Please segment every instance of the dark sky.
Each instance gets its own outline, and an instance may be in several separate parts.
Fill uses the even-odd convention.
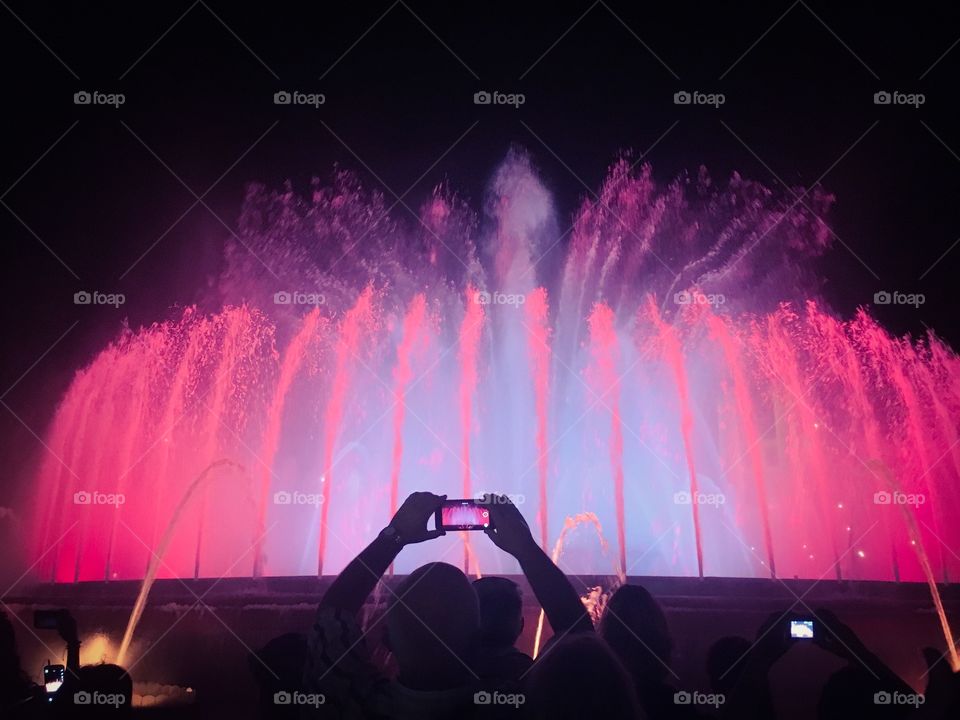
[[[0,176],[4,350],[0,379],[0,456],[16,474],[34,457],[54,404],[77,366],[117,333],[124,316],[135,326],[162,318],[171,304],[193,302],[216,267],[223,242],[236,222],[245,183],[256,180],[275,187],[287,179],[303,190],[312,176],[328,177],[334,162],[358,170],[368,183],[402,193],[433,165],[406,198],[416,208],[437,182],[446,179],[478,208],[485,182],[512,142],[528,148],[566,219],[621,149],[646,150],[660,181],[703,164],[720,180],[734,170],[772,186],[820,184],[838,197],[829,221],[839,240],[817,266],[835,310],[846,316],[880,290],[925,293],[924,306],[875,308],[876,315],[897,334],[933,327],[956,346],[960,327],[955,317],[960,231],[960,138],[957,95],[960,48],[960,8],[943,3],[914,3],[896,8],[868,2],[680,3],[583,2],[389,3],[264,3],[252,8],[220,0],[197,2],[62,4],[12,1],[0,7],[0,61],[5,97]],[[123,311],[73,305],[73,293],[87,288],[128,295]],[[273,105],[275,91],[323,92],[327,102],[318,110]],[[525,93],[523,108],[476,106],[472,94],[483,89]],[[725,93],[720,109],[674,105],[673,94],[681,89]],[[82,90],[126,95],[121,108],[74,105],[73,94]],[[875,105],[874,92],[923,93],[922,107]]]

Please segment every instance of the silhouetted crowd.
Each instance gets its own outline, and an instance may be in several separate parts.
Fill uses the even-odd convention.
[[[23,671],[18,654],[12,624],[5,614],[0,613],[0,718],[75,718],[80,719],[106,717],[122,718],[128,716],[131,710],[133,697],[133,684],[128,672],[115,664],[80,665],[80,643],[74,618],[66,610],[44,611],[51,621],[47,629],[56,630],[66,645],[66,664],[47,667],[55,672],[44,679],[44,685],[36,685]]]
[[[409,495],[390,523],[334,580],[320,601],[310,632],[278,636],[248,659],[259,690],[259,718],[334,718],[346,720],[506,718],[548,720],[607,718],[773,720],[785,699],[776,695],[769,671],[796,642],[811,642],[844,662],[821,688],[816,715],[823,720],[873,718],[960,718],[960,678],[938,650],[923,650],[929,669],[925,691],[920,695],[876,657],[849,627],[827,609],[816,610],[817,630],[808,637],[791,633],[792,624],[804,622],[787,611],[774,613],[758,628],[755,638],[723,637],[711,646],[704,663],[710,680],[710,692],[681,689],[671,663],[673,643],[665,612],[641,585],[624,584],[606,601],[596,628],[573,585],[537,544],[519,510],[505,496],[486,496],[491,525],[483,531],[493,544],[516,559],[553,632],[535,659],[515,647],[524,629],[522,590],[513,580],[489,576],[472,582],[460,569],[440,561],[423,565],[394,586],[380,581],[405,546],[428,541],[445,533],[427,526],[445,497],[423,492]],[[61,610],[55,624],[68,649],[61,687],[55,693],[30,681],[21,669],[10,621],[0,614],[0,717],[118,717],[131,712],[132,680],[116,665],[80,666],[75,622]],[[389,594],[384,611],[371,616],[369,598],[378,585]]]

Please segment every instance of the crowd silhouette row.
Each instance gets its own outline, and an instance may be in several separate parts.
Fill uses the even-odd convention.
[[[398,583],[380,585],[389,594],[384,612],[369,615],[369,598],[404,547],[446,534],[428,524],[446,497],[419,491],[406,498],[388,526],[337,576],[320,600],[312,628],[279,636],[248,658],[259,699],[255,712],[262,718],[328,717],[346,720],[506,718],[548,720],[607,718],[774,720],[784,701],[773,693],[770,670],[798,641],[790,632],[791,611],[773,613],[751,639],[729,635],[713,643],[704,661],[710,681],[709,692],[680,689],[671,683],[673,642],[664,610],[643,586],[622,584],[607,601],[596,627],[573,585],[535,542],[522,513],[504,496],[486,497],[491,523],[483,532],[499,549],[515,557],[553,632],[535,659],[515,647],[524,629],[522,589],[510,579],[492,576],[472,581],[458,568],[438,561],[423,565]],[[960,718],[960,682],[940,651],[928,647],[923,652],[930,669],[921,695],[888,668],[846,624],[828,609],[817,609],[818,629],[808,641],[844,661],[821,688],[816,713],[822,720],[872,718]],[[59,610],[52,619],[68,650],[59,689],[35,685],[22,670],[10,621],[0,614],[0,717],[119,717],[134,713],[130,675],[116,665],[80,666],[77,626],[68,612]]]

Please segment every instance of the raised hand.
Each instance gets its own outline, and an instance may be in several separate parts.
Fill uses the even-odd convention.
[[[858,660],[860,656],[870,653],[860,639],[852,629],[841,621],[833,612],[827,609],[820,608],[815,611],[815,618],[820,621],[819,626],[814,638],[814,643],[823,649],[849,661]]]
[[[499,548],[519,559],[521,555],[538,548],[525,519],[519,510],[505,495],[488,494],[483,496],[482,501],[490,512],[491,527],[486,528],[484,532],[493,542]]]
[[[769,615],[760,626],[757,633],[757,639],[752,652],[758,659],[770,666],[793,646],[795,641],[791,638],[788,628],[790,620],[801,619],[799,615],[788,610],[775,612]]]
[[[593,631],[593,625],[577,593],[563,573],[537,544],[523,516],[506,496],[487,494],[482,500],[489,511],[491,526],[485,529],[485,533],[497,547],[512,555],[518,562],[534,593],[543,608],[555,634],[561,636],[571,631]]]
[[[388,527],[394,529],[399,543],[403,545],[419,543],[446,534],[442,529],[428,530],[427,525],[430,519],[446,498],[446,495],[439,496],[429,492],[414,492],[406,498],[395,514]]]

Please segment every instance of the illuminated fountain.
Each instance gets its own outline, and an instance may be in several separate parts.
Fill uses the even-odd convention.
[[[33,550],[40,578],[62,582],[142,578],[162,543],[166,552],[150,571],[165,577],[335,574],[384,525],[402,497],[419,488],[459,497],[494,490],[519,496],[536,537],[545,548],[556,541],[566,517],[590,512],[610,531],[616,561],[626,575],[699,575],[916,581],[960,578],[960,561],[944,548],[960,546],[958,477],[960,465],[960,360],[933,333],[916,340],[892,337],[865,310],[840,320],[820,301],[809,259],[827,251],[831,234],[822,219],[833,199],[814,188],[806,208],[736,175],[719,185],[702,172],[662,187],[625,157],[614,164],[596,199],[584,200],[568,233],[526,156],[513,151],[493,176],[481,217],[447,187],[438,187],[407,226],[392,217],[384,199],[342,171],[306,196],[250,188],[235,243],[228,245],[217,289],[209,298],[149,327],[125,330],[76,374],[46,433],[47,453],[37,474]],[[568,572],[607,573],[611,562],[592,541],[575,539],[564,550]],[[177,510],[190,484],[211,462],[226,457],[250,473],[217,473]],[[463,561],[497,573],[504,560],[487,542],[474,542]],[[396,572],[406,572],[436,552],[419,545],[399,558]],[[161,537],[176,510],[178,532]]]

